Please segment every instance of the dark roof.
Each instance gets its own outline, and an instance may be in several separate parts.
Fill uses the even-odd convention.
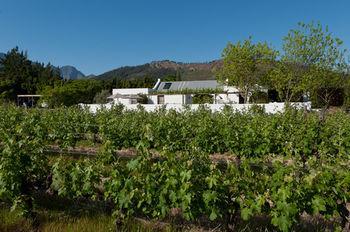
[[[192,90],[199,89],[218,89],[222,88],[222,85],[220,84],[215,80],[204,80],[202,81],[187,81],[167,82],[161,82],[156,89],[156,91],[168,91],[166,90],[173,91],[179,91],[187,89],[194,89]]]

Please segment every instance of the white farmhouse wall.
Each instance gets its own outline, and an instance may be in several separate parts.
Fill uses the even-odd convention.
[[[216,97],[215,102],[218,104],[238,104],[239,102],[239,94],[237,93],[223,93],[221,94],[217,94]]]
[[[164,104],[192,104],[192,96],[189,94],[160,94],[158,95],[148,95],[148,104],[159,104],[158,100],[158,96],[164,96]]]
[[[148,104],[158,104],[157,100],[158,101],[157,95],[149,95],[148,98]]]
[[[118,94],[127,95],[145,94],[149,94],[152,90],[153,89],[145,88],[123,88],[121,89],[113,89],[112,91],[112,95]]]
[[[173,95],[164,95],[164,103],[167,104],[185,104],[185,96],[187,95],[175,94]]]

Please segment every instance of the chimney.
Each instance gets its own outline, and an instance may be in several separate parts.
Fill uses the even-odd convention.
[[[153,86],[152,90],[157,90],[157,87],[158,89],[160,82],[161,84],[161,80],[162,79],[158,78],[156,83],[154,87]]]

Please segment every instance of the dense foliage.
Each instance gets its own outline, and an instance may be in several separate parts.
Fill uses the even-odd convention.
[[[229,43],[224,49],[222,53],[223,63],[222,67],[218,70],[217,75],[218,80],[231,86],[236,86],[244,99],[244,103],[248,103],[249,99],[249,93],[257,89],[257,85],[263,83],[266,75],[270,68],[272,62],[274,62],[278,53],[274,50],[266,43],[260,43],[254,44],[250,38],[242,42],[238,42],[235,44]]]
[[[105,89],[100,92],[96,94],[93,100],[94,103],[100,104],[104,104],[108,102],[108,97],[112,95],[111,94],[109,90],[108,90]]]
[[[0,199],[13,202],[14,207],[20,207],[25,216],[33,217],[33,195],[34,189],[44,186],[48,168],[47,161],[47,157],[44,153],[44,138],[47,134],[46,128],[42,124],[40,111],[29,112],[1,107],[0,110],[0,162]]]
[[[104,88],[104,83],[94,80],[73,80],[69,81],[61,81],[61,85],[53,87],[47,87],[41,92],[44,96],[42,101],[47,103],[49,107],[70,106],[80,103],[91,104],[94,100],[94,96],[100,92]]]
[[[305,160],[297,158],[286,160],[281,157],[275,157],[271,160],[245,158],[241,160],[239,165],[228,162],[224,167],[210,162],[207,155],[195,153],[182,153],[178,157],[172,153],[165,153],[160,157],[165,159],[161,161],[153,161],[145,151],[139,158],[128,162],[126,166],[116,163],[112,171],[108,172],[109,180],[105,182],[105,196],[116,203],[116,216],[123,218],[129,216],[142,215],[153,218],[163,218],[176,213],[188,220],[192,220],[204,215],[210,220],[224,219],[228,223],[230,216],[238,214],[245,220],[257,215],[268,215],[271,219],[271,223],[281,230],[288,231],[304,212],[313,215],[321,215],[327,218],[347,215],[346,206],[350,196],[350,175],[347,169],[349,164],[348,159],[342,159],[332,160],[326,157],[310,157]]]
[[[315,107],[322,107],[325,109],[332,105],[342,105],[345,97],[346,101],[345,104],[348,104],[349,93],[349,70],[348,51],[343,46],[343,41],[332,34],[327,27],[324,27],[319,23],[312,22],[307,24],[303,23],[299,23],[297,28],[290,30],[283,40],[282,50],[278,51],[264,43],[258,42],[254,44],[250,38],[243,41],[239,41],[234,44],[229,42],[222,52],[223,65],[217,71],[217,77],[220,81],[237,87],[241,92],[246,103],[249,99],[249,92],[256,90],[261,90],[261,86],[269,89],[273,89],[277,91],[280,99],[284,100],[287,103],[305,98],[312,99]]]
[[[52,87],[60,81],[60,76],[59,71],[50,64],[45,65],[37,62],[33,62],[29,60],[25,52],[20,52],[17,47],[10,51],[1,58],[0,59],[0,100],[15,100],[18,94],[34,94],[42,90],[46,86],[52,86]]]
[[[203,215],[210,220],[223,220],[227,222],[238,216],[245,220],[257,215],[266,215],[271,219],[271,223],[281,230],[287,231],[297,222],[302,214],[321,215],[327,218],[340,216],[345,224],[348,213],[347,208],[350,196],[350,176],[348,171],[350,143],[350,116],[341,112],[330,114],[322,121],[317,114],[292,110],[274,115],[255,112],[238,113],[227,107],[223,112],[214,113],[204,107],[196,111],[187,110],[183,112],[161,110],[149,113],[141,109],[134,111],[124,110],[122,106],[116,106],[110,111],[103,110],[94,115],[83,109],[73,108],[61,108],[53,110],[44,110],[36,109],[28,110],[2,105],[0,117],[0,201],[9,201],[22,208],[28,215],[32,215],[34,207],[31,203],[34,192],[48,187],[58,195],[71,198],[84,197],[103,199],[114,202],[116,216],[120,221],[130,216],[142,216],[153,218],[180,217],[191,221]],[[43,151],[54,144],[64,148],[73,147],[83,140],[89,140],[93,144],[99,142],[101,147],[96,158],[68,159],[61,157],[49,165]],[[138,148],[138,156],[128,161],[118,158],[114,151],[122,148]],[[209,154],[228,154],[224,161],[217,160]]]
[[[195,104],[213,104],[214,100],[213,97],[214,99],[213,95],[207,94],[195,94],[192,99],[192,103]]]

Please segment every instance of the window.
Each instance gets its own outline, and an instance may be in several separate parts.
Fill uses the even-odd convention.
[[[158,95],[157,98],[158,102],[157,100],[158,104],[164,104],[164,95]]]
[[[172,84],[173,83],[166,83],[165,82],[164,87],[163,89],[167,89],[166,90],[170,89],[170,88]]]

